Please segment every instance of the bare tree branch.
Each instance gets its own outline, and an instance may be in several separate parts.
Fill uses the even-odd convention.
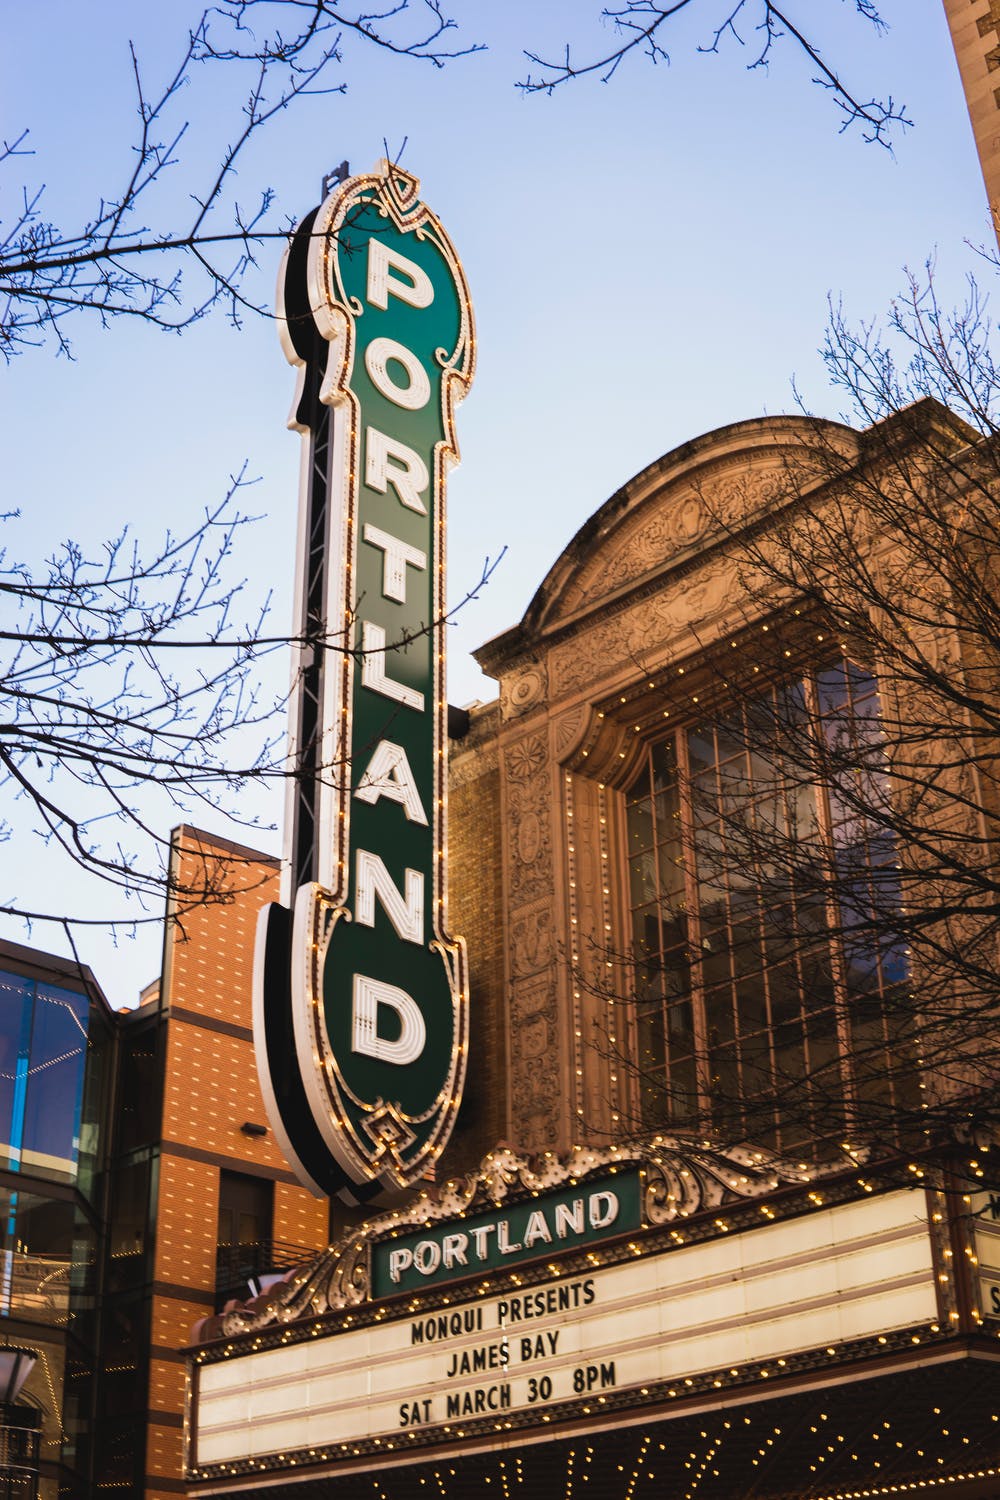
[[[780,8],[769,0],[724,0],[710,20],[711,39],[698,50],[717,54],[728,40],[741,47],[747,46],[745,30],[757,37],[749,69],[767,68],[778,45],[787,38],[815,71],[812,81],[830,92],[842,117],[841,132],[857,124],[866,140],[891,148],[895,135],[912,123],[892,97],[866,99],[846,78],[845,71],[826,60],[810,28],[816,17],[809,15],[809,22],[796,22],[787,4]],[[524,57],[540,71],[528,74],[518,85],[526,93],[552,93],[559,86],[594,74],[607,84],[632,55],[644,56],[654,64],[671,62],[666,40],[672,24],[683,11],[713,9],[702,0],[673,0],[668,5],[649,0],[625,0],[620,4],[603,8],[600,16],[612,26],[616,41],[607,51],[577,63],[568,42],[561,60],[547,59],[529,50]],[[878,33],[886,30],[886,25],[872,0],[854,0],[855,13]]]
[[[25,349],[54,340],[57,351],[70,354],[68,322],[76,313],[95,313],[104,324],[118,317],[136,318],[178,332],[220,306],[237,326],[245,311],[268,311],[241,290],[261,244],[286,237],[290,224],[277,218],[274,189],[261,186],[250,205],[234,196],[235,174],[251,143],[281,114],[303,97],[346,92],[346,81],[332,78],[346,35],[375,48],[436,66],[480,48],[451,40],[456,24],[442,13],[440,0],[404,0],[383,10],[356,10],[332,0],[230,0],[204,9],[166,82],[150,91],[134,47],[129,46],[138,124],[122,189],[110,196],[100,196],[90,217],[77,227],[66,227],[44,212],[44,186],[21,189],[19,212],[0,232],[0,351],[7,360]],[[240,120],[223,139],[214,166],[186,188],[193,210],[180,224],[168,195],[178,175],[194,171],[184,157],[189,122],[180,114],[184,90],[204,75],[224,67],[228,74],[246,73],[247,87]],[[0,149],[0,166],[30,157],[27,129]]]

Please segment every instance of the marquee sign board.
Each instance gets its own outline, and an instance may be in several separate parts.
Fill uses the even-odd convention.
[[[430,1301],[412,1293],[364,1306],[346,1283],[344,1309],[338,1316],[279,1323],[270,1339],[261,1331],[217,1342],[192,1354],[187,1478],[219,1490],[245,1488],[251,1476],[284,1471],[284,1480],[367,1460],[381,1469],[435,1443],[493,1441],[498,1431],[528,1433],[549,1424],[633,1411],[703,1388],[716,1401],[724,1384],[759,1385],[762,1380],[868,1356],[873,1349],[908,1348],[948,1337],[941,1325],[934,1246],[924,1192],[907,1189],[833,1204],[816,1212],[690,1243],[679,1231],[675,1242],[650,1244],[645,1228],[618,1237],[625,1253],[562,1253],[545,1264],[546,1280],[479,1276]],[[579,1184],[577,1196],[618,1195],[628,1174]],[[468,1232],[471,1219],[460,1215],[434,1226],[448,1232]],[[302,1297],[316,1300],[316,1277],[302,1287]],[[659,1200],[665,1222],[684,1222]],[[644,1195],[647,1211],[657,1184],[647,1179]]]
[[[393,1197],[430,1173],[449,1137],[461,1098],[467,1051],[468,980],[464,942],[448,932],[446,899],[445,480],[457,453],[453,412],[471,384],[474,359],[473,321],[465,278],[449,237],[419,196],[419,181],[386,161],[374,174],[348,179],[295,231],[279,281],[279,314],[286,353],[301,374],[292,424],[304,435],[299,528],[299,655],[293,679],[291,741],[294,776],[287,812],[283,903],[264,910],[258,935],[254,1023],[259,1075],[273,1129],[303,1184],[354,1202]]]

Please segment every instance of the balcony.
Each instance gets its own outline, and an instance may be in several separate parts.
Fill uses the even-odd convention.
[[[315,1258],[318,1253],[316,1249],[268,1238],[247,1243],[218,1245],[216,1253],[216,1311],[221,1311],[227,1302],[233,1299],[245,1300],[262,1292],[292,1269]]]

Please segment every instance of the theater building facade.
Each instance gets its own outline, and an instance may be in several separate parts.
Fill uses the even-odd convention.
[[[935,451],[965,451],[973,435],[930,401],[873,434],[790,416],[746,421],[686,443],[631,479],[582,528],[550,571],[521,622],[477,653],[500,698],[450,717],[450,927],[468,941],[471,1013],[466,1094],[435,1180],[378,1207],[335,1210],[335,1244],[270,1290],[202,1321],[187,1356],[186,1479],[191,1495],[503,1495],[862,1497],[944,1489],[979,1498],[1000,1490],[1000,1199],[988,1134],[943,1142],[891,1123],[912,1117],[929,1082],[896,1021],[909,956],[870,925],[861,947],[829,913],[811,908],[809,938],[794,945],[776,915],[802,905],[735,841],[726,808],[796,812],[833,851],[849,846],[871,889],[885,888],[900,853],[863,832],[821,781],[793,775],[783,734],[793,722],[870,747],[887,682],[843,625],[762,572],[760,544],[796,506],[821,514],[837,484],[933,435]],[[881,1108],[879,1131],[866,1139],[851,1099]]]

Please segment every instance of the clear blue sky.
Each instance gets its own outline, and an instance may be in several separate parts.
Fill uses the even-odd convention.
[[[578,526],[627,478],[676,444],[728,422],[791,408],[793,375],[814,411],[840,415],[817,355],[831,292],[860,320],[881,314],[911,268],[936,254],[945,298],[956,298],[988,230],[983,186],[940,0],[884,0],[890,34],[881,40],[854,19],[852,2],[802,0],[802,14],[821,19],[827,50],[865,94],[892,92],[916,121],[891,153],[839,132],[835,108],[788,46],[780,48],[768,73],[745,71],[749,54],[698,55],[711,6],[696,7],[665,68],[635,58],[609,86],[586,80],[550,96],[524,97],[514,85],[526,73],[523,48],[556,53],[568,37],[607,42],[590,0],[481,5],[452,0],[465,34],[490,50],[438,69],[345,44],[342,73],[348,92],[310,100],[276,126],[242,172],[246,192],[270,182],[290,217],[314,206],[323,173],[346,157],[355,171],[369,169],[387,143],[422,180],[424,196],[445,222],[467,269],[479,328],[479,375],[458,419],[463,463],[450,482],[450,584],[457,598],[505,545],[507,557],[481,600],[463,611],[450,637],[449,698],[459,704],[494,694],[468,652],[518,619],[538,584]],[[137,325],[76,325],[74,362],[30,352],[3,372],[4,508],[22,509],[5,538],[10,554],[34,560],[67,534],[92,547],[130,520],[143,536],[191,522],[245,460],[259,480],[252,503],[263,519],[243,542],[238,566],[255,594],[274,589],[273,626],[288,628],[299,440],[284,429],[293,386],[270,322],[252,321],[238,334],[218,318],[176,340]],[[133,36],[150,78],[167,71],[190,7],[52,1],[43,35],[31,6],[7,7],[1,83],[4,136],[30,125],[36,154],[6,179],[47,184],[49,214],[66,224],[123,177],[133,119],[127,41]],[[96,937],[83,947],[113,1001],[126,1004],[158,967],[158,939],[152,934],[114,951]],[[208,162],[238,104],[196,83],[185,97],[194,163]],[[19,879],[49,892],[67,877],[40,845],[18,849]],[[67,885],[67,905],[106,912],[108,894]],[[269,301],[279,255],[265,249],[255,294]],[[55,935],[36,928],[34,942],[59,948]],[[278,833],[256,839],[276,853]]]

